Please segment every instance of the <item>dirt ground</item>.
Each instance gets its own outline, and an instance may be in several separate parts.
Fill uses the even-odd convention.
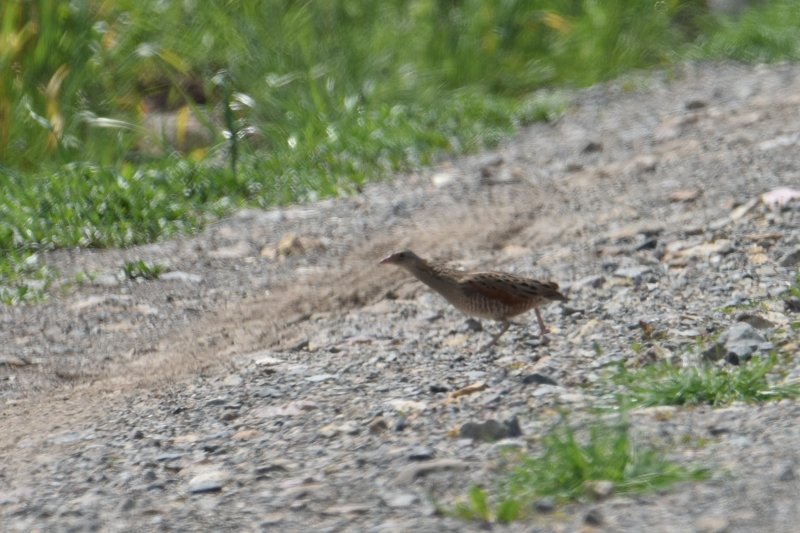
[[[607,85],[573,93],[569,112],[553,123],[534,125],[490,152],[443,162],[419,173],[368,186],[357,196],[274,210],[241,212],[195,236],[122,250],[57,250],[40,257],[63,275],[48,304],[0,309],[0,527],[2,531],[359,531],[479,531],[485,526],[436,514],[429,498],[448,504],[459,500],[474,481],[491,486],[497,448],[447,436],[463,422],[516,415],[532,450],[558,404],[586,416],[593,401],[585,386],[601,378],[595,344],[610,358],[634,358],[632,325],[641,320],[662,325],[674,338],[665,347],[676,354],[684,343],[681,331],[721,331],[735,320],[718,312],[728,301],[777,302],[793,282],[793,267],[781,259],[800,246],[800,219],[791,203],[773,210],[757,200],[762,193],[800,183],[800,68],[793,65],[759,66],[688,64],[668,73],[634,75]],[[710,448],[672,448],[675,455],[717,468],[711,479],[667,493],[570,505],[498,530],[521,531],[797,531],[799,486],[794,477],[798,406],[788,400],[776,404],[675,410],[671,422],[643,415],[640,431],[669,444],[711,439]],[[512,328],[490,357],[473,356],[468,349],[488,334],[470,330],[464,318],[399,270],[378,266],[380,258],[401,249],[472,268],[499,269],[559,282],[573,301],[545,310],[554,332],[550,346],[538,345],[535,326]],[[765,331],[766,340],[795,354],[791,313],[767,305],[774,328]],[[117,274],[126,262],[142,260],[165,266],[170,272],[156,280],[124,280]],[[435,450],[433,474],[401,475],[417,462],[404,451],[422,446]],[[453,408],[446,393],[478,381],[489,383],[488,391]],[[564,389],[519,385],[520,373],[544,370]],[[380,417],[388,427],[375,433],[371,425]],[[721,241],[729,241],[729,251],[712,251]],[[680,254],[700,246],[706,255]],[[593,275],[605,278],[586,290]]]

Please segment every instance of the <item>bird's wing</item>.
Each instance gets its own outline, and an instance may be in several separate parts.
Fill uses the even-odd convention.
[[[543,282],[497,272],[478,272],[463,276],[461,282],[465,291],[478,293],[488,298],[497,300],[506,305],[513,306],[521,305],[534,299],[557,300],[568,301],[567,297],[558,292],[559,285],[554,282]]]

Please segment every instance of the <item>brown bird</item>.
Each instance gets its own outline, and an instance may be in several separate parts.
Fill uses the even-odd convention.
[[[478,350],[484,351],[493,346],[509,328],[511,324],[508,319],[534,309],[539,323],[542,338],[548,332],[538,308],[555,300],[568,301],[567,297],[558,292],[559,286],[556,282],[544,282],[500,272],[462,272],[426,262],[411,251],[402,251],[394,254],[381,261],[381,264],[392,264],[402,267],[442,296],[459,310],[470,316],[495,320],[502,322],[502,330],[487,344]]]

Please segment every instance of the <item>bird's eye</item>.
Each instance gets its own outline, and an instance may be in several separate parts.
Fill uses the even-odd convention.
[[[400,259],[404,259],[405,257],[405,253],[400,253],[399,255],[398,253],[398,258]]]

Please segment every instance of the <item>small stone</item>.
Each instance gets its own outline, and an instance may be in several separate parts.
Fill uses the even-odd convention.
[[[205,408],[224,405],[228,403],[228,399],[224,397],[217,397],[219,398],[214,398],[205,402],[203,405],[204,409]]]
[[[559,400],[564,403],[580,403],[585,402],[586,396],[580,393],[566,393],[559,395]]]
[[[543,513],[549,513],[553,512],[555,508],[555,504],[553,498],[549,497],[545,497],[534,501],[533,503],[533,507],[536,512]]]
[[[132,435],[132,439],[134,439],[136,440],[144,438],[145,435],[144,434],[141,430],[135,430],[133,434]]]
[[[736,322],[744,322],[758,329],[769,329],[774,328],[776,324],[756,314],[744,312],[736,315]]]
[[[276,389],[271,387],[265,387],[256,392],[256,396],[264,398],[270,398],[268,397],[276,398],[281,398],[284,394]]]
[[[594,481],[587,484],[586,489],[587,495],[596,500],[602,500],[608,498],[613,493],[614,487],[614,483],[610,481]]]
[[[0,366],[18,367],[22,367],[30,365],[30,363],[24,359],[13,356],[2,356],[0,359]]]
[[[796,474],[795,476],[794,470],[792,466],[787,466],[779,476],[779,480],[783,482],[792,481],[796,479]]]
[[[588,511],[584,516],[584,523],[591,526],[600,526],[603,522],[603,518],[602,514],[599,509],[593,508]]]
[[[341,505],[333,506],[323,510],[322,513],[328,515],[336,515],[359,514],[366,513],[373,509],[373,505],[363,504],[347,504]]]
[[[487,373],[483,371],[471,371],[466,373],[467,378],[471,381],[477,381],[486,376]],[[464,388],[473,387],[480,388],[481,383],[476,383]]]
[[[643,275],[651,272],[651,268],[647,266],[636,266],[634,267],[619,268],[614,272],[614,276],[619,277],[635,280],[640,279]]]
[[[233,259],[246,257],[250,255],[252,251],[249,244],[246,242],[240,242],[232,246],[220,248],[209,252],[208,255],[213,258],[220,259]]]
[[[522,435],[521,429],[517,418],[515,417],[502,423],[492,419],[488,420],[483,423],[468,422],[462,425],[459,431],[460,438],[486,441],[493,442],[508,438],[518,437]]]
[[[305,378],[305,380],[314,383],[318,383],[326,381],[333,379],[337,379],[338,377],[337,375],[329,374],[320,374]]]
[[[237,387],[241,386],[244,381],[242,377],[234,374],[229,376],[222,381],[222,385],[230,387]]]
[[[270,352],[259,352],[261,353],[252,354],[245,357],[245,359],[250,360],[256,365],[261,366],[274,366],[284,362],[282,361],[284,360],[273,357]]]
[[[729,523],[726,519],[719,517],[703,517],[698,521],[695,529],[697,533],[723,533],[729,528]]]
[[[299,255],[304,253],[305,249],[299,237],[294,234],[288,234],[281,239],[276,249],[278,255],[280,256]]]
[[[595,141],[589,141],[584,147],[581,151],[582,153],[586,154],[600,152],[603,150],[603,144],[599,142]]]
[[[739,206],[732,210],[727,218],[729,220],[736,221],[742,218],[750,212],[760,201],[760,197],[754,197],[744,204]]]
[[[553,385],[557,386],[558,384],[556,381],[548,377],[538,373],[534,373],[523,377],[522,382],[524,385],[537,384]]]
[[[209,471],[195,476],[189,483],[187,489],[190,493],[198,493],[215,492],[219,491],[223,488],[224,484],[222,473],[219,471]]]
[[[572,305],[564,305],[562,304],[561,308],[561,312],[562,316],[570,316],[576,314],[583,314],[587,311],[584,307],[580,307]]]
[[[178,281],[190,283],[194,283],[198,284],[203,282],[203,278],[202,276],[181,271],[173,271],[164,273],[159,275],[159,280],[166,281]]]
[[[223,413],[220,418],[220,420],[225,421],[230,421],[235,420],[239,416],[237,411],[230,409],[226,409]]]
[[[407,425],[407,421],[405,417],[401,416],[402,417],[399,417],[394,426],[394,431],[399,432],[401,432],[406,429]]]
[[[243,430],[236,433],[231,437],[232,439],[243,440],[261,436],[263,434],[259,431],[254,429],[247,430]]]
[[[289,472],[295,465],[291,463],[279,460],[265,464],[258,466],[253,469],[253,473],[256,475],[264,475],[275,472]]]
[[[788,298],[784,301],[784,307],[786,311],[793,312],[795,313],[800,312],[800,298],[796,297],[797,296],[793,296]]]
[[[352,421],[348,421],[338,427],[340,432],[349,435],[356,435],[360,433],[361,429],[358,424]]]
[[[800,247],[798,247],[779,258],[778,265],[782,267],[791,267],[797,265],[800,261]]]
[[[121,281],[117,275],[113,274],[101,274],[92,279],[92,284],[96,286],[110,287],[114,287],[120,285]],[[162,274],[158,279],[163,279],[166,274]]]
[[[155,460],[161,462],[173,461],[181,458],[185,455],[181,453],[165,453],[156,456]]]
[[[126,512],[132,510],[135,506],[135,502],[132,498],[128,497],[124,499],[123,499],[118,508],[121,512]]]
[[[593,275],[581,279],[573,283],[570,287],[571,290],[578,290],[584,287],[601,288],[606,281],[606,278],[601,275]]]
[[[425,461],[433,459],[435,455],[435,449],[430,446],[419,446],[412,448],[409,454],[408,459],[412,461]]]
[[[727,355],[727,351],[723,345],[717,342],[712,345],[711,347],[704,350],[702,354],[705,359],[709,361],[714,362],[718,361]]]
[[[369,432],[372,434],[379,434],[388,429],[388,425],[384,418],[378,417],[369,424]]]
[[[410,493],[393,493],[382,496],[382,499],[387,506],[391,508],[408,508],[418,501],[417,495]]]
[[[527,443],[522,439],[511,438],[507,438],[496,442],[492,445],[493,450],[497,451],[501,451],[513,449],[515,450],[524,451],[527,449]]]
[[[283,514],[276,512],[272,513],[269,513],[264,516],[260,524],[260,527],[265,528],[276,525],[282,522],[284,518]]]
[[[483,382],[478,382],[462,388],[449,394],[449,398],[454,399],[464,396],[467,396],[479,392],[485,391],[489,387]],[[480,376],[477,377],[482,377],[485,373],[480,372]],[[469,376],[471,380],[474,376]],[[478,374],[479,372],[475,372],[474,374]]]
[[[483,330],[482,323],[478,320],[473,318],[469,318],[466,322],[467,326],[471,331],[476,332],[482,332]]]
[[[326,438],[332,438],[338,435],[340,431],[339,427],[335,425],[328,425],[323,427],[319,431],[320,435]]]
[[[447,172],[442,172],[434,174],[431,178],[431,182],[434,187],[438,189],[443,187],[453,182],[457,179],[457,175]]]
[[[669,201],[674,203],[687,202],[691,202],[695,200],[702,194],[702,190],[695,188],[693,189],[683,189],[672,192],[668,197]]]
[[[407,465],[398,475],[395,481],[399,484],[405,484],[410,483],[418,477],[426,475],[432,472],[447,470],[467,469],[470,464],[460,460],[452,459],[439,459],[441,460],[414,463]]]

